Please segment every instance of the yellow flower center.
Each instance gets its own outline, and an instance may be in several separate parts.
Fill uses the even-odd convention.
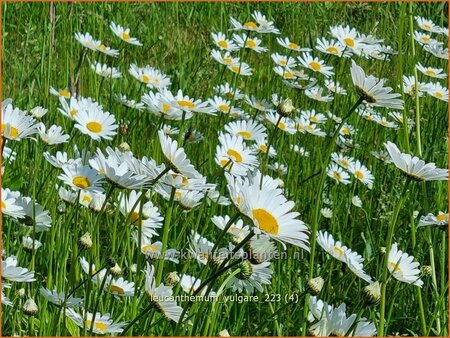
[[[253,218],[257,221],[258,227],[265,232],[271,234],[277,235],[279,230],[279,225],[276,218],[271,214],[267,211],[263,209],[254,209],[253,208],[252,213]]]
[[[267,145],[263,144],[262,143],[259,147],[259,150],[265,153],[266,153],[268,149]]]
[[[144,74],[141,78],[142,82],[147,83],[150,81],[150,77]]]
[[[400,268],[398,263],[396,262],[391,262],[389,263],[391,267],[394,271],[395,272],[400,271]]]
[[[163,103],[162,106],[162,110],[165,114],[170,108],[170,105]]]
[[[9,129],[9,136],[13,138],[17,137],[19,134],[19,130],[16,128],[12,126],[10,126]],[[5,132],[7,128],[7,124],[2,124],[1,129],[2,133],[6,133]]]
[[[220,41],[219,42],[218,40],[217,45],[225,49],[229,48],[228,47],[228,45],[227,41],[223,40]]]
[[[223,112],[228,112],[230,110],[230,106],[226,104],[222,104],[218,106],[219,110]]]
[[[339,52],[338,48],[337,48],[333,46],[329,46],[326,50],[328,52],[335,55],[338,54],[339,54]]]
[[[92,121],[87,123],[86,128],[90,131],[95,133],[99,133],[102,132],[103,128],[101,124],[95,121]]]
[[[422,37],[422,41],[426,43],[430,42],[431,38],[431,37],[427,35]]]
[[[431,76],[435,76],[437,75],[435,71],[431,69],[427,69],[425,72],[425,74]]]
[[[318,120],[317,116],[313,115],[315,116],[312,116],[310,117],[310,121],[316,123],[318,122]]]
[[[349,165],[349,161],[344,159],[345,160],[341,160],[340,163],[343,167],[347,168]]]
[[[227,152],[228,155],[232,158],[234,162],[238,162],[239,163],[243,161],[243,159],[240,153],[237,151],[233,149],[229,149]]]
[[[230,168],[232,164],[231,160],[227,159],[222,159],[220,162],[221,167],[225,169],[229,168],[229,166]]]
[[[67,98],[70,98],[70,92],[66,90],[62,89],[60,90],[58,91],[60,92],[58,92],[60,96]]]
[[[294,77],[293,73],[286,71],[284,73],[284,77],[288,79],[290,79],[294,78]]]
[[[104,52],[107,50],[107,47],[103,44],[102,43],[99,47],[100,50]]]
[[[281,120],[278,124],[278,128],[282,129],[283,130],[287,129],[286,128],[286,124],[282,121]]]
[[[320,63],[316,62],[317,61],[313,61],[309,63],[309,65],[314,71],[318,71],[322,68],[321,67]]]
[[[364,177],[364,175],[362,171],[357,170],[356,172],[355,170],[355,176],[360,180],[362,180]]]
[[[257,29],[258,26],[257,25],[255,22],[247,22],[243,24],[243,27],[250,29]]]
[[[124,32],[122,34],[122,39],[126,41],[130,40],[130,35],[128,33]]]
[[[139,216],[140,216],[138,212],[136,211],[134,211],[130,213],[131,224],[132,223],[134,223],[139,220]]]
[[[287,61],[285,60],[279,60],[279,64],[283,66],[285,66],[287,63]]]
[[[341,129],[341,133],[345,135],[349,135],[350,134],[350,130],[346,127],[345,127]]]
[[[149,251],[153,252],[157,252],[158,251],[158,247],[154,245],[149,244],[142,246],[142,251],[145,252]]]
[[[299,45],[295,43],[291,42],[288,44],[288,46],[289,48],[294,49],[298,49],[299,47]]]
[[[444,97],[443,93],[438,91],[438,92],[435,93],[435,96],[440,99],[442,99]]]
[[[253,39],[249,39],[246,43],[246,46],[250,48],[255,48],[257,44],[256,43]]]
[[[177,190],[175,193],[175,197],[180,198],[182,198],[183,194],[184,193],[180,190]]]
[[[354,48],[353,47],[355,46],[355,42],[353,38],[347,37],[349,38],[345,38],[344,41],[348,47]]]
[[[69,112],[69,115],[73,117],[74,116],[79,112],[75,109],[71,109]]]
[[[334,246],[333,249],[338,255],[340,257],[342,257],[344,253],[344,250],[341,248],[337,246]]]
[[[92,199],[89,195],[85,195],[82,197],[82,201],[81,202],[83,203],[90,204],[92,200]]]
[[[436,217],[437,220],[441,222],[446,220],[447,215],[443,213],[442,214],[438,214]],[[2,203],[2,208],[3,206],[3,201]]]
[[[251,138],[252,137],[252,133],[248,131],[240,131],[236,134],[247,140]]]
[[[336,180],[340,181],[338,180],[342,180],[340,179],[342,178],[340,173],[335,171],[333,174],[333,176]]]
[[[2,210],[7,208],[6,203],[5,205],[4,201],[1,201],[1,208]]]
[[[232,58],[228,57],[224,57],[223,60],[223,62],[227,64],[231,64],[232,62]]]
[[[109,290],[111,293],[115,293],[114,292],[118,294],[123,295],[124,293],[124,289],[116,285],[110,285]]]
[[[82,189],[85,189],[91,186],[91,184],[88,178],[84,176],[77,176],[73,178],[72,183],[76,186]]]
[[[190,101],[186,100],[178,100],[177,102],[181,107],[191,109],[195,107],[194,103]]]
[[[94,327],[99,330],[102,331],[106,331],[108,327],[105,323],[96,321],[94,323]],[[92,321],[88,319],[88,320],[85,321],[85,326],[89,328],[90,328],[91,324]]]
[[[238,73],[240,72],[240,67],[238,66],[232,66],[231,68],[233,72]]]

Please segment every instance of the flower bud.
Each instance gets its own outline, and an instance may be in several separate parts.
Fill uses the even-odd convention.
[[[366,299],[369,304],[377,304],[379,301],[381,297],[381,292],[380,283],[377,281],[373,283],[366,286],[363,290],[367,298]]]
[[[114,275],[120,275],[122,274],[122,270],[118,264],[117,263],[112,267],[110,268],[110,272]]]
[[[225,329],[223,330],[218,333],[219,337],[230,337],[230,336],[229,332]]]
[[[290,98],[287,98],[280,102],[280,103],[277,108],[277,112],[282,116],[288,116],[292,115],[295,109]]]
[[[25,295],[26,292],[24,288],[20,288],[22,289],[18,289],[15,293],[15,294],[18,298],[22,298],[26,296]]]
[[[90,249],[91,248],[93,244],[91,236],[89,232],[86,232],[80,239],[80,244],[83,248],[88,249]]]
[[[432,276],[433,272],[433,270],[431,266],[425,265],[427,266],[422,266],[421,269],[422,273],[426,276]]]
[[[29,298],[24,304],[22,309],[25,314],[30,315],[34,315],[38,312],[38,308],[36,303],[35,302],[32,298]]]
[[[124,142],[120,144],[118,148],[119,148],[120,151],[125,152],[130,151],[131,148],[130,147],[128,143]]]
[[[307,284],[307,289],[310,294],[314,296],[318,295],[322,289],[324,284],[324,282],[323,278],[319,276],[320,277],[316,277],[309,280]]]
[[[177,284],[180,280],[180,279],[176,271],[173,271],[166,275],[165,282],[166,285],[169,286],[173,286]]]

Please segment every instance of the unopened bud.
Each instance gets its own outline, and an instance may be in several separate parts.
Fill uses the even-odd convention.
[[[118,264],[117,263],[112,267],[110,268],[110,272],[114,275],[120,275],[122,274],[122,270]]]
[[[136,273],[137,271],[137,264],[132,264],[130,267],[131,274],[132,273]]]
[[[89,232],[86,232],[80,239],[80,243],[82,247],[86,249],[90,249],[91,248],[93,244],[91,236]]]
[[[120,144],[118,148],[119,148],[120,151],[125,152],[130,151],[131,148],[130,147],[128,143],[124,142]]]
[[[424,275],[430,277],[428,276],[432,276],[433,272],[433,270],[431,266],[426,265],[421,267],[421,270]]]
[[[18,298],[22,298],[26,296],[25,295],[26,292],[24,288],[20,288],[22,289],[18,289],[15,293],[15,294]]]
[[[386,247],[380,247],[380,249],[379,249],[381,254],[385,254],[386,252]]]
[[[229,332],[225,329],[223,330],[218,333],[219,337],[230,337],[230,336]]]
[[[277,112],[281,115],[284,116],[288,116],[292,115],[295,109],[290,98],[287,98],[280,102],[280,103],[277,108]]]
[[[323,287],[324,283],[324,282],[323,278],[319,276],[320,277],[316,277],[309,280],[307,284],[307,289],[311,295],[315,296],[319,294]]]
[[[38,308],[36,303],[35,302],[32,298],[29,298],[24,304],[22,309],[25,314],[30,315],[34,315],[38,312]]]
[[[180,280],[180,279],[176,271],[175,271],[168,273],[165,279],[165,284],[168,286],[173,286],[177,284]]]
[[[121,121],[119,127],[119,132],[121,136],[126,136],[128,132],[128,122],[126,121]]]
[[[381,296],[381,292],[380,283],[377,281],[363,288],[364,292],[367,297],[367,300],[369,304],[375,304],[379,302]]]

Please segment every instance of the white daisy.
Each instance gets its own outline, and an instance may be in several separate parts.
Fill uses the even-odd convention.
[[[398,249],[397,243],[394,243],[391,248],[388,258],[387,267],[392,276],[398,280],[405,283],[412,284],[422,287],[423,281],[417,276],[420,274],[419,263],[414,261],[414,257],[407,254]]]
[[[47,130],[44,124],[40,123],[38,127],[38,131],[39,135],[43,142],[44,142],[49,145],[61,144],[62,143],[67,143],[70,136],[66,134],[64,134],[64,130],[61,126],[53,125]]]
[[[130,36],[130,30],[129,28],[125,28],[120,25],[118,25],[111,21],[110,28],[114,34],[122,40],[128,43],[133,45],[142,46],[141,42],[135,38]]]

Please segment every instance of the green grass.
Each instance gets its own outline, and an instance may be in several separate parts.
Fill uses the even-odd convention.
[[[101,267],[112,256],[124,270],[124,278],[143,288],[144,273],[130,273],[133,262],[143,269],[143,258],[131,239],[130,228],[116,207],[97,215],[82,207],[67,204],[65,213],[59,213],[60,202],[56,188],[58,172],[41,156],[44,151],[64,150],[72,154],[72,144],[93,151],[127,142],[137,157],[147,156],[163,163],[157,132],[160,120],[148,112],[139,112],[125,108],[111,98],[116,92],[138,100],[147,90],[128,74],[129,64],[152,65],[171,77],[173,93],[180,89],[191,97],[206,99],[214,96],[213,87],[221,82],[236,83],[245,93],[269,100],[271,95],[281,91],[280,77],[273,72],[272,52],[286,53],[271,34],[261,37],[269,53],[245,52],[243,58],[254,70],[254,76],[237,78],[227,70],[221,76],[222,68],[209,56],[212,48],[211,32],[221,31],[230,36],[230,15],[243,22],[248,20],[253,10],[260,10],[274,21],[283,36],[313,49],[317,37],[328,36],[329,26],[349,24],[360,32],[380,37],[400,53],[387,62],[354,58],[367,73],[383,78],[399,93],[402,74],[413,75],[416,62],[447,70],[447,62],[430,56],[416,42],[414,58],[410,35],[410,15],[421,15],[446,28],[448,21],[446,3],[415,3],[410,6],[394,3],[282,3],[2,3],[2,98],[12,97],[14,106],[26,110],[40,105],[50,110],[43,120],[46,125],[59,124],[68,133],[73,129],[70,121],[58,112],[59,101],[49,93],[49,87],[72,89],[82,48],[74,38],[75,32],[87,32],[116,49],[120,44],[108,27],[111,21],[131,28],[131,33],[145,45],[141,47],[122,44],[121,57],[113,58],[89,50],[81,68],[79,93],[97,100],[120,121],[125,120],[134,126],[127,135],[121,135],[108,142],[96,142],[74,129],[69,144],[52,146],[30,140],[7,144],[17,152],[17,160],[6,166],[2,181],[3,186],[30,196],[50,211],[53,222],[51,231],[35,235],[44,245],[33,256],[21,247],[22,235],[32,236],[32,232],[3,216],[3,248],[7,256],[17,255],[20,265],[36,272],[37,281],[29,284],[15,282],[5,293],[14,302],[12,307],[2,306],[2,335],[56,336],[84,334],[53,305],[46,302],[39,292],[41,286],[60,291],[71,290],[85,278],[78,262],[78,254]],[[353,141],[361,146],[349,153],[369,168],[376,179],[372,190],[362,184],[336,185],[327,177],[324,191],[333,202],[332,220],[319,219],[318,229],[327,231],[365,258],[365,271],[376,280],[382,280],[384,256],[379,250],[386,245],[387,231],[406,179],[393,164],[387,166],[370,155],[370,150],[383,150],[383,142],[393,141],[405,152],[409,143],[411,152],[442,168],[448,167],[447,104],[425,94],[419,101],[421,135],[414,128],[405,136],[405,129],[388,129],[352,114],[349,121],[357,130]],[[259,296],[260,302],[228,302],[193,304],[188,313],[193,325],[179,328],[153,311],[139,319],[126,335],[216,335],[225,328],[232,335],[301,335],[305,319],[305,285],[310,278],[320,276],[326,281],[318,297],[336,306],[343,302],[347,304],[347,314],[360,313],[379,328],[380,305],[367,306],[362,303],[364,282],[316,245],[313,276],[309,276],[310,254],[288,244],[287,259],[273,260],[273,280]],[[434,255],[435,286],[430,276],[421,276],[425,283],[421,290],[391,278],[388,285],[384,334],[448,336],[448,243],[447,232],[434,228],[417,230],[413,248],[411,221],[414,210],[421,215],[448,210],[448,188],[445,182],[422,183],[411,182],[395,224],[393,241],[424,266],[432,265],[430,253]],[[310,226],[313,222],[320,177],[320,171],[330,139],[304,134],[287,135],[265,123],[278,155],[275,160],[288,166],[288,173],[283,178],[285,196],[294,202],[301,219]],[[168,220],[169,202],[155,193],[151,199],[169,223],[168,248],[186,248],[188,235],[193,228],[215,243],[220,232],[210,220],[213,215],[235,215],[235,208],[205,203],[187,213],[176,203]],[[205,137],[200,143],[186,143],[185,148],[188,156],[199,171],[227,195],[226,182],[214,159],[218,133],[230,119],[198,114],[184,123],[168,121],[172,126],[200,131]],[[348,91],[348,96],[338,96],[334,103],[319,103],[306,97],[303,91],[283,87],[282,96],[292,98],[295,107],[325,112],[332,109],[337,116],[344,116],[358,99],[350,78],[350,60],[327,57],[314,50],[317,56],[338,70],[337,79]],[[110,312],[114,322],[134,320],[148,305],[135,298],[119,301],[91,285],[78,289],[76,296],[86,299],[89,312],[93,311],[96,301],[100,313]],[[177,271],[206,279],[212,273],[209,267],[200,275],[201,266],[192,260],[176,264],[166,262],[160,274]],[[122,79],[101,81],[88,65],[95,60],[119,68],[124,75]],[[28,317],[20,310],[28,297],[33,297],[39,308],[37,315]],[[93,234],[94,246],[89,250],[79,249],[77,241],[87,230]],[[405,95],[405,113],[415,119],[416,99]],[[310,152],[310,157],[301,157],[290,149],[289,144],[298,144]],[[363,210],[351,205],[353,195],[362,197]],[[217,291],[228,275],[224,274],[215,281],[213,289]],[[261,171],[274,177],[279,175],[261,164]],[[21,288],[26,288],[25,299],[14,294]],[[253,115],[256,111],[242,102],[243,109]],[[419,310],[420,296],[423,304],[423,319]],[[114,190],[110,200],[117,200],[118,191]],[[329,122],[324,129],[332,133],[333,127]],[[226,235],[218,247],[227,246]],[[176,295],[184,294],[181,288],[175,287]],[[420,81],[431,81],[419,73]],[[100,234],[93,232],[98,223]],[[380,109],[385,117],[388,110]],[[224,295],[233,295],[230,289]]]

